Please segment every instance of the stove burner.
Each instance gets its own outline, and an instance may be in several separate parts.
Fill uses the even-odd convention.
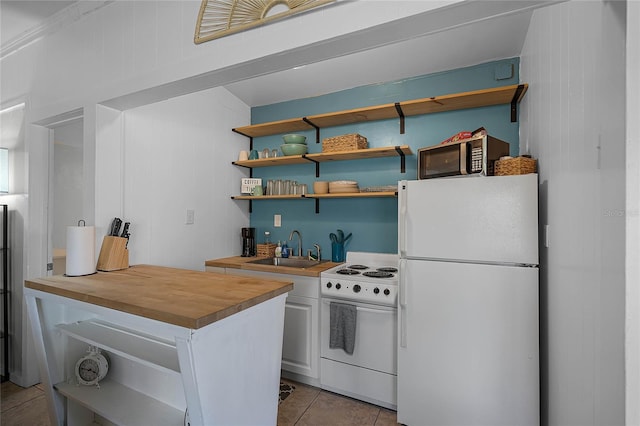
[[[362,270],[369,269],[369,267],[364,265],[358,264],[354,264],[356,265],[350,265],[346,268],[357,270]]]
[[[382,268],[377,268],[377,271],[383,272],[396,273],[398,272],[398,269],[394,267],[380,267]]]
[[[363,275],[368,277],[375,278],[391,278],[395,275],[389,272],[376,271],[372,271],[370,272],[364,272]]]
[[[354,269],[344,268],[346,269],[341,269],[336,271],[337,274],[348,275],[355,275],[360,274],[360,272]]]

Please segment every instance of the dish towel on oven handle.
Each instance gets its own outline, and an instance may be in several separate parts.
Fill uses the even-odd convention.
[[[330,326],[329,347],[332,349],[342,349],[348,354],[353,354],[355,345],[356,324],[357,310],[356,306],[344,303],[330,302]]]

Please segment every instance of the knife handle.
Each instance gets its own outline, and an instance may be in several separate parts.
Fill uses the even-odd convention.
[[[123,230],[121,235],[120,236],[124,238],[129,238],[129,233],[128,231],[130,226],[130,222],[125,222]]]

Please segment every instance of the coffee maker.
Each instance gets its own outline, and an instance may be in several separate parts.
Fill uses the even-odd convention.
[[[242,228],[242,236],[243,240],[242,247],[242,257],[251,257],[256,256],[256,247],[255,232],[255,228],[250,227],[248,228]]]

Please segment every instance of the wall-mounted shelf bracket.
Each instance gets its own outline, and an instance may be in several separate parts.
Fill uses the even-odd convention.
[[[400,146],[396,146],[395,149],[396,151],[400,157],[400,172],[405,174],[406,170],[406,158],[405,154]]]
[[[405,132],[405,116],[400,103],[398,102],[397,101],[394,105],[400,119],[400,134],[404,134]]]
[[[253,137],[246,134],[234,128],[231,130],[241,135],[249,138],[250,144],[250,148],[248,149],[252,150],[253,148]]]
[[[320,201],[317,197],[315,200],[315,213],[318,214],[319,214],[320,211],[319,206]]]
[[[514,93],[513,97],[511,101],[511,122],[515,122],[517,121],[518,113],[517,106],[519,102],[525,88],[525,86],[521,84],[519,84]]]
[[[312,122],[306,117],[302,117],[303,121],[315,128],[316,134],[316,143],[319,143],[320,141],[320,128]]]
[[[312,158],[309,158],[306,154],[302,156],[305,159],[311,162],[315,163],[315,176],[316,178],[320,177],[320,162]]]

